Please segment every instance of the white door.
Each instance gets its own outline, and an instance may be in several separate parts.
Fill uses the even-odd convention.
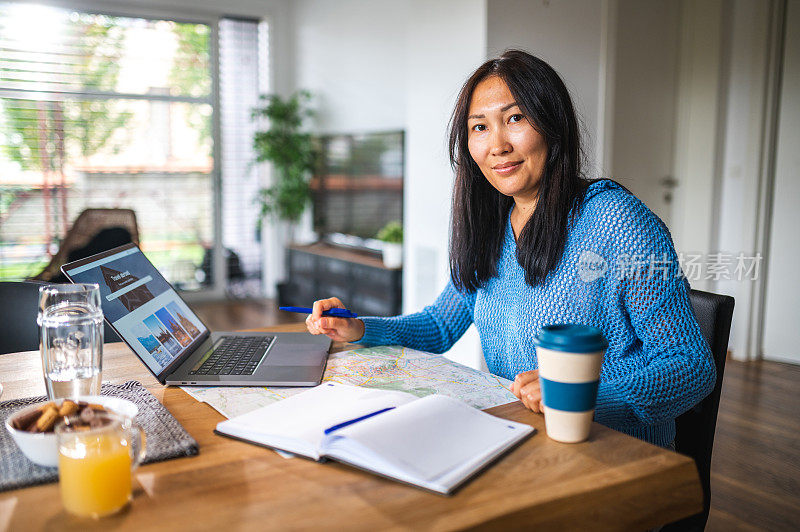
[[[767,283],[764,322],[763,356],[768,359],[800,364],[800,327],[797,322],[800,317],[800,239],[797,232],[800,227],[800,140],[800,0],[789,0],[787,6],[783,72],[781,88],[772,218],[770,244],[766,263]]]
[[[669,220],[673,154],[674,130],[675,126],[680,9],[681,3],[656,0],[619,0],[616,28],[614,102],[612,113],[611,160],[608,168],[609,176],[626,186],[669,226]]]

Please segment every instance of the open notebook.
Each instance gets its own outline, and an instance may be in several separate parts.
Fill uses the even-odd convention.
[[[333,383],[326,383],[310,390],[218,424],[215,432],[224,435],[317,460],[328,458],[380,475],[436,492],[448,494],[503,453],[535,431],[531,426],[495,417],[473,408],[458,400],[442,395],[432,395],[419,399],[407,393],[356,387]]]

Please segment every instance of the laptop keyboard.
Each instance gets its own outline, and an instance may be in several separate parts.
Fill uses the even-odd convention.
[[[196,370],[188,372],[189,374],[206,375],[252,375],[255,371],[273,340],[274,336],[261,336],[257,337],[241,336],[223,336],[222,341],[214,350],[207,360]]]

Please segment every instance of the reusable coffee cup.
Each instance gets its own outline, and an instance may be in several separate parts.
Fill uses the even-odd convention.
[[[538,361],[540,382],[547,434],[553,440],[566,443],[574,443],[585,441],[589,435],[594,412],[601,368],[608,343],[598,328],[577,324],[554,324],[542,327],[534,339]]]

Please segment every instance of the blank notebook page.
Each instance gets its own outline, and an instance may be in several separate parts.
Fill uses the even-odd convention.
[[[334,383],[325,383],[307,391],[233,419],[227,424],[241,427],[251,434],[272,434],[290,438],[297,438],[310,442],[317,448],[324,436],[324,429],[336,424],[388,407],[400,405],[416,399],[413,395],[401,392],[375,390],[368,388],[348,386]]]
[[[473,460],[479,455],[487,454],[519,436],[520,432],[531,431],[529,426],[495,417],[473,408],[460,401],[441,395],[431,395],[338,431],[335,435],[357,441],[399,468],[426,480],[432,480],[460,465]]]

